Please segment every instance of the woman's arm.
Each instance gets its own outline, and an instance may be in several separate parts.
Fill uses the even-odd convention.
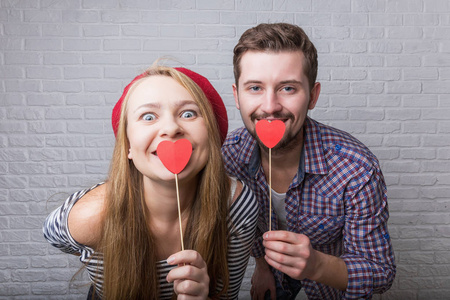
[[[80,198],[74,205],[69,213],[68,220],[68,227],[70,234],[74,240],[81,244],[88,246],[95,249],[101,237],[101,228],[104,216],[104,208],[106,193],[106,187],[107,183],[106,183],[93,189]]]

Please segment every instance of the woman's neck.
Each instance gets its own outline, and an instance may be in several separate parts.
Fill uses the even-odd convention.
[[[181,250],[180,232],[176,186],[175,183],[157,182],[144,179],[144,193],[145,201],[149,218],[148,222],[157,246],[157,260],[165,260],[170,255]],[[194,180],[187,181],[182,181],[178,184],[180,204],[181,218],[183,233],[186,231],[186,227],[192,206],[196,196],[197,190],[197,178]]]
[[[144,194],[145,202],[150,218],[151,222],[157,221],[158,222],[178,222],[178,215],[177,192],[175,181],[169,183],[152,181],[148,179],[144,178]],[[180,210],[183,219],[188,217],[191,208],[196,196],[198,179],[197,177],[190,180],[179,180],[178,185],[178,194],[180,202]]]

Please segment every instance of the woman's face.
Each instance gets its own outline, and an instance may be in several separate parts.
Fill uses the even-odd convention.
[[[167,140],[174,142],[180,139],[184,138],[190,141],[192,145],[192,155],[186,167],[179,175],[180,180],[196,176],[205,167],[209,154],[209,149],[207,129],[205,123],[198,106],[189,92],[175,80],[168,76],[156,75],[147,77],[140,82],[131,93],[128,102],[127,119],[128,123],[127,134],[130,146],[128,157],[143,175],[151,180],[160,181],[174,181],[174,175],[166,169],[158,157],[156,152],[158,144],[162,141]]]

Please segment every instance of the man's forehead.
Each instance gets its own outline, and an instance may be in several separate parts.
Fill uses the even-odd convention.
[[[241,71],[239,81],[241,85],[248,82],[256,82],[275,81],[279,82],[284,81],[303,81],[304,72],[303,63],[304,56],[302,52],[298,51],[292,52],[263,52],[249,51],[243,55],[240,65]]]

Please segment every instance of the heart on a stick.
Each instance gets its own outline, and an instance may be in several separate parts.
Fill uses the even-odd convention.
[[[261,141],[266,147],[271,148],[275,147],[283,137],[285,130],[285,125],[283,121],[277,120],[269,121],[264,119],[257,122],[255,127],[257,135]]]
[[[180,139],[175,142],[167,141],[163,141],[158,144],[157,149],[157,154],[159,158],[166,168],[171,172],[175,174],[179,174],[186,166],[191,156],[192,152],[192,145],[189,140],[185,139]]]

